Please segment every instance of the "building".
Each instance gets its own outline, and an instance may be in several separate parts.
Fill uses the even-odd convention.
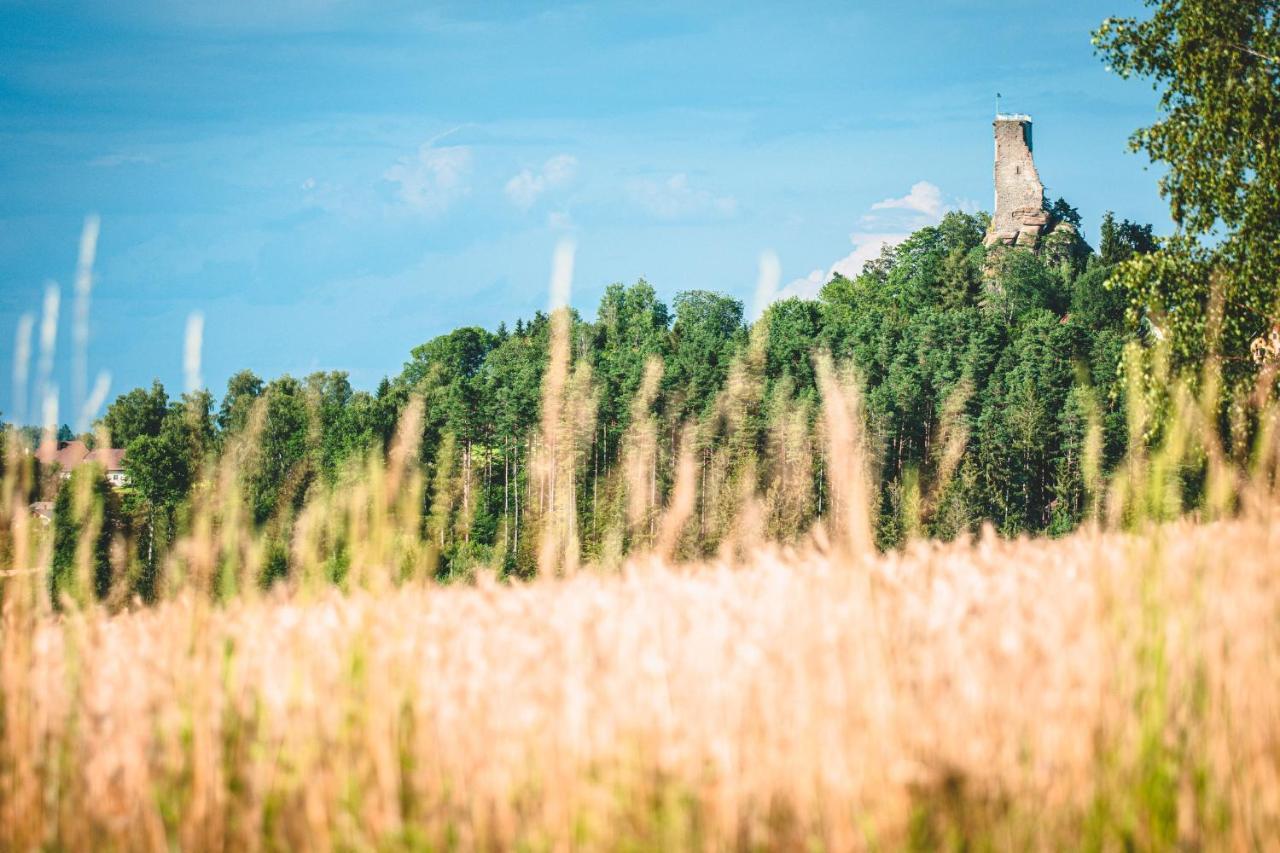
[[[95,450],[89,453],[82,464],[99,464],[104,468],[108,482],[116,488],[127,484],[128,480],[124,466],[125,450],[118,448],[105,448]]]
[[[44,466],[57,465],[65,475],[69,476],[70,472],[83,463],[89,453],[89,449],[82,441],[76,440],[67,442],[46,440],[41,443],[35,454],[38,461]]]
[[[994,173],[994,213],[984,243],[988,246],[999,245],[1016,246],[1034,249],[1039,247],[1043,238],[1054,232],[1067,232],[1075,237],[1075,229],[1068,223],[1056,221],[1050,214],[1045,203],[1044,188],[1034,162],[1031,116],[1023,114],[997,114],[993,123],[995,148]]]
[[[67,442],[44,441],[37,450],[35,456],[42,466],[58,466],[62,480],[68,479],[73,471],[84,464],[100,464],[104,469],[109,483],[116,488],[125,485],[129,482],[124,468],[125,450],[117,448],[103,448],[91,451],[82,441],[75,440]]]

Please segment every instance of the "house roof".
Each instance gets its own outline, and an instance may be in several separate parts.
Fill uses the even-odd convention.
[[[67,442],[56,442],[48,441],[42,442],[36,453],[37,459],[43,464],[57,464],[65,471],[70,471],[82,463],[89,454],[89,450],[83,442],[78,440]]]
[[[37,459],[44,465],[56,464],[66,473],[86,463],[100,463],[108,472],[123,471],[126,450],[119,448],[101,448],[90,451],[82,441],[75,440],[70,442],[57,442],[47,441],[42,443],[36,452]]]
[[[118,448],[101,448],[91,452],[85,457],[84,462],[100,463],[108,472],[123,470],[124,466],[125,450]]]

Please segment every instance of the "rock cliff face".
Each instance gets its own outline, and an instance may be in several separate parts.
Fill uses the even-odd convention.
[[[995,206],[990,228],[985,239],[985,245],[990,246],[998,244],[1036,249],[1044,236],[1058,230],[1074,231],[1068,223],[1055,222],[1045,208],[1044,189],[1033,160],[1032,123],[1029,115],[1000,116],[994,121],[995,151],[994,177],[995,193]]]

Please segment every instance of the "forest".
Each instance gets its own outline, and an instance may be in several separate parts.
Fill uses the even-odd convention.
[[[680,291],[668,307],[646,281],[608,286],[592,320],[568,312],[569,374],[563,409],[568,470],[558,487],[569,492],[580,559],[607,565],[655,541],[659,513],[671,497],[682,451],[690,453],[696,476],[694,519],[682,532],[673,556],[689,559],[713,555],[731,536],[745,502],[758,498],[762,528],[773,542],[795,542],[830,509],[814,355],[826,352],[863,390],[871,475],[879,487],[871,508],[876,542],[884,550],[919,536],[950,539],[990,522],[1003,535],[1070,532],[1090,513],[1090,479],[1114,465],[1125,449],[1126,424],[1122,356],[1126,342],[1143,338],[1142,323],[1127,322],[1125,292],[1107,282],[1116,265],[1158,248],[1150,226],[1104,216],[1096,250],[1074,235],[1038,251],[983,247],[987,215],[952,212],[870,262],[856,278],[833,277],[816,300],[784,299],[747,324],[740,300],[704,290]],[[171,398],[159,381],[118,396],[86,440],[124,448],[129,485],[114,491],[91,465],[77,471],[104,506],[94,570],[98,595],[151,600],[169,548],[191,527],[190,499],[224,458],[234,459],[246,513],[267,544],[259,581],[264,585],[290,575],[290,542],[298,515],[311,496],[344,489],[371,454],[383,458],[410,401],[422,401],[418,450],[424,479],[419,530],[437,578],[469,577],[478,566],[525,578],[536,571],[539,520],[554,495],[531,473],[540,442],[552,318],[541,312],[508,328],[460,328],[415,347],[398,375],[383,380],[374,392],[356,391],[342,371],[264,380],[248,370],[233,375],[219,401],[208,391]],[[74,489],[59,489],[55,471],[36,479],[47,498],[56,493],[52,591],[70,577],[83,514],[70,511]],[[331,577],[341,580],[348,558],[338,542],[329,557]],[[1076,210],[1060,199],[1052,214],[1079,226]]]

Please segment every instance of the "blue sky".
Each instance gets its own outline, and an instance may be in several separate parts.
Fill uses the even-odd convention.
[[[322,0],[78,3],[0,0],[0,330],[16,342],[25,315],[35,325],[26,394],[14,392],[15,346],[4,346],[0,412],[34,418],[45,282],[57,281],[61,298],[48,383],[58,388],[59,420],[74,423],[83,397],[73,356],[76,255],[86,214],[101,220],[90,301],[87,388],[107,376],[110,397],[158,377],[175,395],[184,387],[184,334],[193,311],[203,315],[202,381],[218,394],[230,374],[246,366],[265,376],[341,368],[362,388],[399,371],[411,347],[459,325],[495,326],[545,307],[553,246],[567,236],[578,246],[572,303],[590,317],[605,285],[645,277],[667,300],[683,289],[716,288],[751,302],[762,252],[776,252],[786,293],[811,293],[833,268],[851,269],[881,244],[954,208],[990,209],[993,99],[1034,116],[1037,165],[1051,197],[1064,196],[1081,210],[1090,237],[1104,209],[1168,229],[1168,216],[1144,157],[1126,152],[1127,136],[1155,116],[1151,87],[1109,75],[1091,49],[1089,31],[1107,15],[1139,13],[1137,2],[1009,2],[448,4]]]

